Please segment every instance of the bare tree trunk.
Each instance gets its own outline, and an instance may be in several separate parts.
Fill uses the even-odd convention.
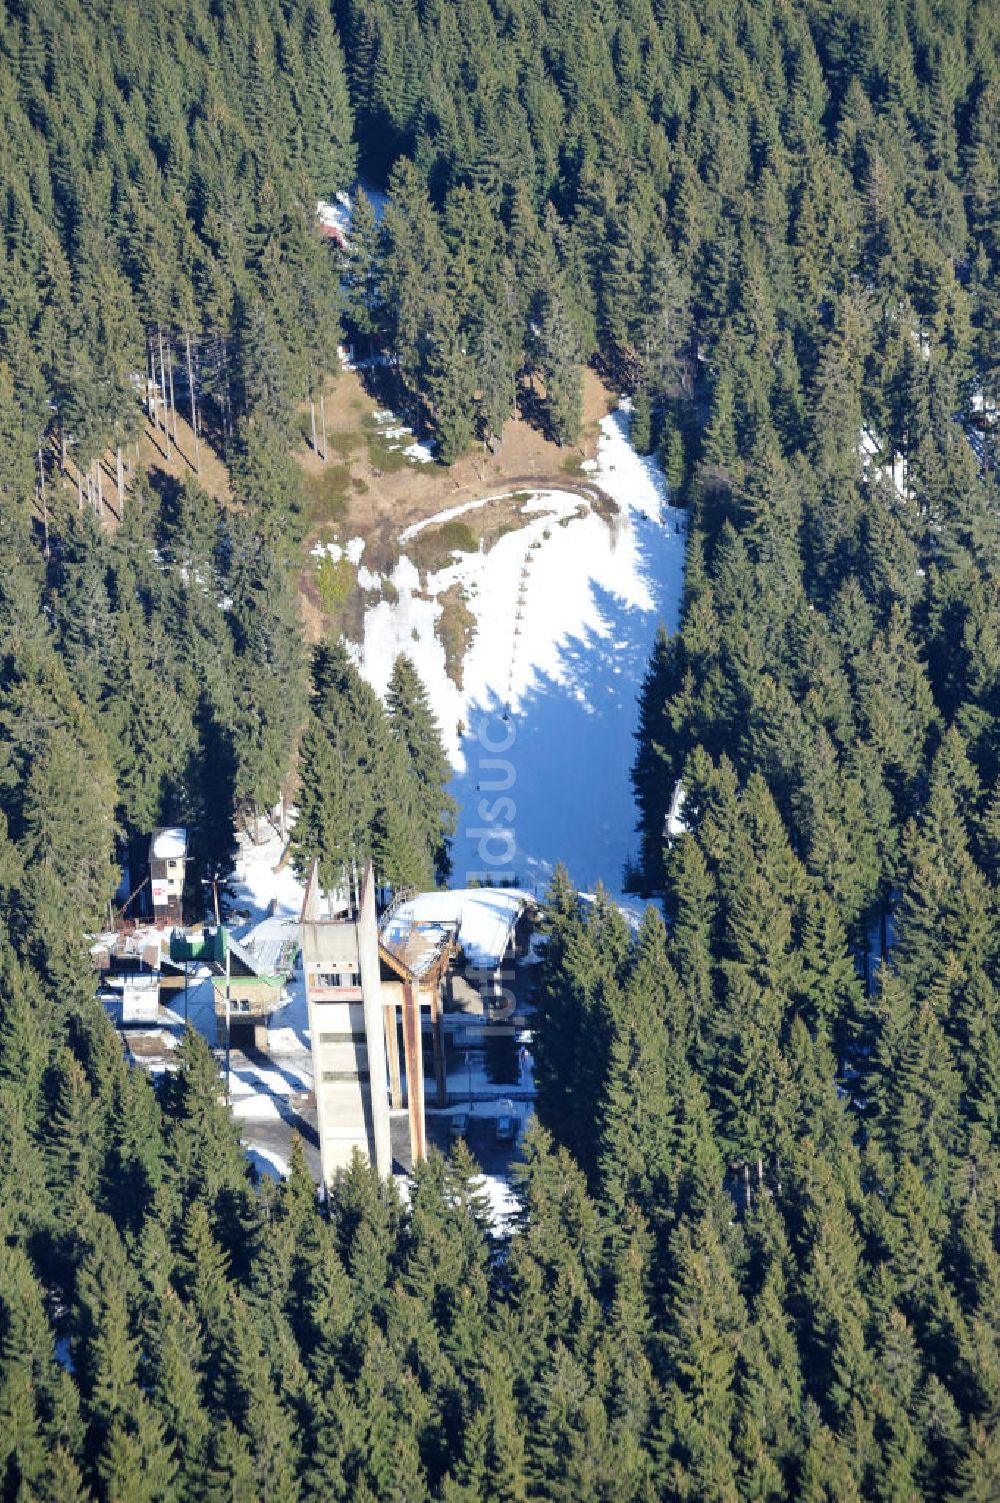
[[[318,454],[318,449],[315,402],[310,398],[311,441],[313,452]]]
[[[59,435],[61,462],[61,471],[65,474],[67,461],[67,444],[65,432],[63,424],[61,410],[58,415],[59,427]]]
[[[223,414],[224,436],[228,442],[232,433],[232,419],[231,396],[229,376],[228,351],[224,335],[219,335],[220,362],[223,378]]]
[[[319,404],[321,424],[322,450],[322,459],[325,464],[328,459],[327,435],[325,417],[325,391],[321,388],[319,399]]]
[[[81,514],[83,509],[83,494],[82,479],[79,467],[77,465],[76,471],[78,498],[78,507]]]
[[[162,330],[159,325],[157,330],[159,353],[159,378],[160,390],[163,412],[163,426],[166,439],[166,449],[169,457],[170,437],[168,418],[168,409],[166,391],[165,366],[163,350]]]
[[[122,447],[119,440],[116,449],[116,472],[118,499],[120,514],[124,515],[124,473]]]
[[[104,511],[103,482],[103,467],[100,455],[99,454],[95,462],[97,485],[98,513],[99,518],[103,523]]]
[[[147,402],[149,419],[155,432],[158,427],[158,411],[156,365],[152,331],[148,330],[147,335],[149,370],[147,385]]]
[[[223,335],[224,363],[226,383],[225,389],[228,426],[228,432],[231,439],[233,432],[233,411],[229,359],[228,342]]]
[[[200,459],[200,448],[192,361],[190,331],[185,330],[187,366],[191,413],[191,423],[195,447],[196,472],[200,479],[201,474]]]
[[[172,346],[168,338],[167,351],[167,365],[171,415],[172,420],[173,440],[176,447],[178,445],[177,422],[173,374]]]

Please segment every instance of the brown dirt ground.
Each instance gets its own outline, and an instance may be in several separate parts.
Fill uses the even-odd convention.
[[[161,427],[154,428],[145,413],[138,443],[138,463],[155,479],[158,471],[180,481],[196,474],[194,438],[190,425],[177,413],[177,444],[168,441]],[[229,477],[225,464],[203,437],[200,443],[201,472],[197,481],[207,493],[225,502],[231,500]],[[104,503],[101,521],[106,528],[115,529],[121,520],[117,491],[115,454],[108,450],[101,458],[102,484]],[[62,490],[73,498],[77,495],[77,472],[70,454],[61,482]],[[131,486],[130,467],[135,462],[135,447],[130,443],[123,454],[125,465],[125,504],[127,508]],[[52,454],[55,459],[56,447],[53,443]]]
[[[599,422],[614,405],[615,397],[590,368],[584,370],[584,425],[579,444],[560,448],[523,419],[507,422],[501,445],[494,454],[478,448],[447,469],[437,465],[407,464],[395,472],[380,472],[369,457],[365,421],[381,405],[366,392],[357,372],[343,370],[327,387],[327,431],[332,451],[338,435],[358,435],[347,458],[353,480],[363,481],[367,490],[352,490],[342,528],[346,536],[395,536],[408,525],[447,507],[508,487],[549,485],[564,487],[579,471],[580,461],[594,456]],[[308,476],[322,470],[322,462],[309,448],[299,457]]]
[[[616,397],[591,368],[583,369],[584,421],[579,443],[560,448],[524,419],[508,421],[498,451],[490,454],[479,447],[448,468],[404,462],[399,469],[383,470],[371,457],[368,440],[374,434],[371,415],[383,405],[366,391],[358,372],[342,371],[327,383],[326,418],[329,458],[327,467],[306,443],[297,455],[307,477],[318,489],[324,469],[336,464],[349,470],[335,521],[316,506],[308,540],[362,536],[366,543],[364,561],[368,567],[387,574],[398,556],[397,540],[400,532],[413,523],[454,505],[496,493],[497,503],[462,517],[476,537],[491,541],[521,508],[511,493],[548,487],[572,491],[599,507],[605,502],[602,494],[579,469],[582,461],[595,455],[600,420],[614,407]],[[323,611],[308,567],[301,580],[302,615],[308,641],[317,641],[332,624]],[[335,624],[349,631],[356,622],[339,621]]]
[[[512,493],[546,487],[573,491],[600,507],[603,497],[580,470],[581,461],[595,455],[599,421],[614,407],[615,395],[588,366],[583,372],[584,424],[578,444],[560,448],[524,419],[508,421],[500,447],[492,454],[478,447],[449,468],[401,462],[398,468],[381,469],[368,444],[377,434],[371,416],[383,405],[366,390],[358,373],[343,370],[327,379],[326,420],[329,459],[325,465],[304,437],[296,455],[305,476],[312,507],[307,541],[360,536],[366,540],[365,561],[369,567],[387,573],[396,559],[398,534],[406,527],[445,508],[494,493],[498,502],[463,518],[477,538],[490,541],[515,522],[521,504]],[[195,443],[189,423],[178,413],[176,446],[145,417],[139,443],[139,463],[151,472],[160,471],[180,481],[195,473]],[[343,620],[332,623],[320,601],[312,568],[306,567],[300,579],[300,603],[307,640],[317,642],[332,625],[356,629],[356,601]],[[202,438],[200,486],[223,503],[232,500],[228,472],[219,455]],[[113,528],[119,523],[114,455],[103,456],[104,524]],[[62,487],[76,494],[76,476],[71,462]],[[299,413],[300,431],[309,432],[308,407]]]
[[[147,418],[140,444],[140,460],[150,471],[158,469],[181,481],[195,474],[195,443],[190,425],[178,414],[177,428],[178,444],[167,444],[161,427],[154,431]],[[228,471],[222,460],[202,437],[199,443],[201,468],[197,480],[202,489],[224,503],[232,499]]]

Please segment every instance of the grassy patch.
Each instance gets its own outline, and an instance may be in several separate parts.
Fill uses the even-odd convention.
[[[323,609],[329,615],[335,615],[343,605],[356,580],[356,569],[345,556],[336,561],[324,555],[317,563],[317,587]]]
[[[432,571],[447,566],[455,552],[476,552],[479,545],[477,536],[465,522],[456,517],[436,527],[425,529],[407,544],[407,553],[421,571]]]
[[[354,477],[351,482],[351,486],[355,493],[361,495],[369,493],[370,488],[366,480],[361,477]]]
[[[583,468],[583,459],[581,455],[577,453],[570,453],[565,456],[562,461],[560,467],[563,472],[570,475],[579,475],[584,473]]]
[[[610,523],[619,515],[617,506],[600,488],[596,488],[587,494],[593,511],[606,522]]]
[[[409,462],[402,448],[389,446],[400,440],[387,440],[380,432],[373,432],[368,439],[369,461],[373,469],[385,474],[398,472],[406,467]]]
[[[328,431],[328,441],[330,445],[343,459],[347,459],[351,454],[362,447],[364,443],[364,436],[358,431]]]
[[[312,524],[316,525],[343,520],[347,513],[348,496],[351,477],[348,465],[328,465],[313,475],[303,475],[303,486],[309,505]]]
[[[385,578],[391,575],[399,562],[400,552],[393,532],[384,525],[369,533],[366,538],[365,563],[369,569]]]
[[[509,520],[498,526],[484,541],[484,548],[487,552],[503,537],[513,532],[520,530],[521,524],[518,520]]]
[[[469,610],[463,590],[456,583],[439,597],[442,608],[442,613],[436,625],[437,634],[444,648],[446,671],[458,688],[462,689],[464,658],[475,630],[475,618]]]

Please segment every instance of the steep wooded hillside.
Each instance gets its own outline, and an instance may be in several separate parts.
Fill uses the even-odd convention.
[[[115,4],[5,4],[0,19],[0,97],[3,101],[0,368],[0,1495],[17,1503],[329,1502],[525,1503],[993,1500],[1000,1489],[1000,914],[1000,603],[997,490],[998,10],[986,1],[862,3],[427,2]],[[315,653],[310,703],[293,599],[304,515],[290,450],[292,413],[330,369],[338,321],[412,421],[434,430],[442,458],[498,434],[515,406],[564,443],[577,431],[580,360],[593,359],[635,398],[635,440],[658,451],[691,521],[682,630],[658,646],[638,708],[639,886],[658,903],[636,935],[602,894],[585,906],[560,875],[549,897],[536,1041],[540,1123],[524,1146],[514,1233],[491,1235],[465,1151],[419,1168],[407,1204],[358,1164],[321,1209],[299,1156],[285,1184],[259,1186],[246,1166],[209,1051],[192,1033],[160,1088],[129,1068],[94,994],[81,940],[113,891],[116,829],[184,819],[201,873],[223,870],[236,814],[273,801],[302,737],[300,860],[371,853],[402,882],[446,870],[449,811],[432,717],[404,664],[385,713],[333,643]],[[164,414],[187,397],[233,470],[233,503],[135,473],[119,527],[103,532],[87,504],[125,463],[150,372]],[[315,199],[352,177],[356,160],[389,196],[381,222],[362,196],[343,258],[315,233]],[[859,966],[865,935],[880,916],[893,944],[877,975]],[[662,820],[681,777],[687,833],[665,847]]]

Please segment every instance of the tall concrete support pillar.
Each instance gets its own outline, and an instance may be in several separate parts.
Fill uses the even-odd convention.
[[[301,919],[302,960],[312,1049],[323,1182],[329,1189],[339,1171],[349,1166],[354,1150],[360,1150],[385,1176],[391,1172],[384,1018],[373,889],[370,870],[362,887],[360,912],[331,916],[320,892],[317,862],[313,861],[308,878]]]
[[[382,1177],[391,1173],[391,1156],[384,1019],[381,995],[381,982],[372,862],[368,861],[362,880],[358,916],[358,946],[370,1086],[375,1166]]]

